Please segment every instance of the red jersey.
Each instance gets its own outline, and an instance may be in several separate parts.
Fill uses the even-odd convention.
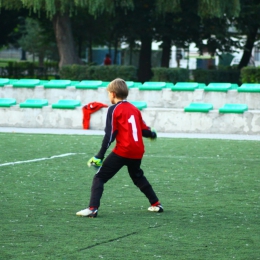
[[[126,158],[137,159],[142,159],[144,152],[144,146],[142,137],[151,137],[152,135],[150,128],[145,123],[142,118],[140,111],[133,105],[125,100],[119,102],[116,104],[109,107],[107,114],[106,125],[105,130],[105,134],[100,151],[95,157],[103,159],[106,151],[112,142],[116,139],[116,144],[113,150],[114,153],[118,155]]]

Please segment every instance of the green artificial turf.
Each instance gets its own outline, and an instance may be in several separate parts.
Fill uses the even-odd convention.
[[[6,134],[0,133],[1,154],[0,159],[0,195],[1,207],[0,230],[0,259],[130,259],[186,259],[260,259],[260,222],[259,167],[260,159],[258,141],[237,141],[221,140],[160,138],[153,142],[145,139],[146,151],[142,165],[145,175],[151,183],[164,206],[165,213],[159,214],[146,211],[149,205],[147,198],[132,184],[125,167],[106,184],[98,217],[94,219],[78,217],[74,213],[88,206],[92,178],[95,173],[92,168],[88,168],[86,162],[99,150],[102,136],[83,136],[24,134],[12,133]],[[63,157],[53,157],[53,156],[67,155]],[[14,164],[7,164],[12,162],[21,162]],[[32,159],[41,159],[33,162]]]

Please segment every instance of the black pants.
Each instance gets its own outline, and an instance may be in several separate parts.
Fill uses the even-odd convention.
[[[104,188],[104,184],[114,176],[123,166],[127,166],[128,172],[133,182],[145,195],[149,199],[150,204],[157,203],[158,199],[152,187],[144,175],[143,171],[140,167],[141,163],[141,159],[132,159],[121,157],[112,152],[108,156],[104,161],[102,167],[98,171],[94,177],[91,190],[91,196],[90,200],[89,207],[93,207],[98,208],[100,205],[100,200],[102,196]]]

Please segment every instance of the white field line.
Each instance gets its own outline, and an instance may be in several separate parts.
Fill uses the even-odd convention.
[[[34,162],[47,160],[64,157],[80,154],[86,154],[84,153],[68,153],[66,154],[56,155],[46,158],[41,158],[23,161],[11,162],[0,164],[0,167],[4,166],[8,166],[18,164],[20,164]],[[192,158],[203,159],[211,159],[234,160],[238,160],[234,157],[235,158],[228,158],[216,156],[217,157],[197,157],[183,156],[165,155],[167,156],[159,155],[144,155],[144,157],[150,157],[161,158],[180,159],[188,159]],[[254,161],[259,160],[258,158],[256,159],[243,159],[243,161]]]
[[[72,156],[70,155],[85,154],[83,153],[65,153],[67,154],[56,155],[46,158],[41,158],[29,160],[23,161],[10,162],[2,164],[0,164],[0,167],[5,166],[9,166],[11,165],[20,164],[34,162],[47,160],[63,157]]]

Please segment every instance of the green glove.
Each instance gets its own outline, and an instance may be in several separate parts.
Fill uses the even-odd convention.
[[[152,137],[150,137],[150,140],[153,141],[157,139],[157,133],[155,129],[153,128],[150,129],[152,133]]]
[[[94,166],[96,168],[98,168],[102,166],[102,160],[95,157],[91,157],[93,158],[90,158],[88,162],[87,163],[87,164],[89,167]]]

